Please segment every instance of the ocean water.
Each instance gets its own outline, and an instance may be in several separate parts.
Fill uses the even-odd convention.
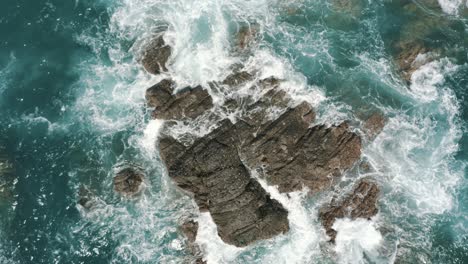
[[[0,263],[188,263],[195,261],[185,248],[186,241],[177,228],[186,217],[196,217],[201,224],[197,240],[208,263],[468,263],[468,186],[466,165],[468,160],[468,3],[461,0],[388,0],[366,1],[292,0],[288,1],[154,0],[3,0],[0,17],[0,158],[6,157],[14,169],[8,172],[0,165]],[[363,158],[375,168],[372,172],[349,171],[336,189],[339,194],[348,191],[352,183],[363,177],[372,177],[380,184],[383,195],[379,202],[379,214],[370,220],[338,220],[334,226],[338,232],[336,244],[328,244],[316,210],[331,199],[333,192],[310,196],[298,191],[287,196],[260,180],[265,189],[289,210],[290,233],[243,248],[225,245],[216,234],[216,227],[208,214],[199,212],[194,202],[175,187],[162,168],[155,144],[162,122],[150,119],[144,98],[145,90],[164,77],[148,75],[138,62],[144,44],[160,30],[166,30],[165,39],[173,48],[168,74],[182,86],[205,84],[225,78],[233,66],[241,63],[248,69],[257,70],[259,78],[273,76],[286,80],[281,86],[296,100],[307,100],[316,108],[319,123],[332,124],[351,119],[355,123],[357,134],[360,120],[373,111],[380,111],[388,118],[387,125],[375,141],[364,143]],[[393,64],[397,43],[422,39],[441,55],[415,71],[410,88],[401,79]],[[136,200],[123,199],[113,192],[112,179],[117,170],[128,165],[141,167],[147,174],[144,193]],[[260,36],[250,54],[235,53],[235,33],[242,26],[255,27]],[[95,194],[95,207],[88,212],[78,205],[80,186],[85,186]],[[197,123],[180,127],[204,135],[209,129],[209,124],[196,131]]]

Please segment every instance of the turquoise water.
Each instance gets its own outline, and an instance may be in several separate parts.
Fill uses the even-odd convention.
[[[462,4],[443,0],[431,4],[427,1],[352,1],[352,10],[342,11],[328,1],[190,1],[122,0],[118,1],[64,0],[5,0],[0,11],[0,145],[15,168],[13,176],[1,176],[9,191],[0,196],[0,263],[178,263],[192,259],[184,249],[184,239],[176,228],[186,216],[199,218],[201,230],[197,239],[210,263],[395,263],[468,263],[468,193],[466,163],[468,155],[466,128],[468,115],[468,18]],[[241,62],[265,76],[274,75],[287,81],[284,86],[294,97],[308,100],[317,108],[319,121],[330,124],[347,119],[356,120],[377,109],[388,117],[387,127],[374,141],[365,145],[362,156],[376,168],[376,172],[346,176],[343,185],[369,175],[381,184],[384,195],[379,203],[380,214],[369,223],[344,223],[343,228],[350,231],[349,236],[338,239],[336,246],[327,244],[317,218],[317,208],[329,198],[326,194],[310,198],[298,192],[287,198],[269,189],[274,197],[286,204],[290,213],[291,233],[240,250],[220,243],[209,215],[199,213],[193,201],[178,191],[164,173],[154,143],[159,123],[149,120],[149,111],[144,104],[144,90],[162,78],[147,75],[137,62],[144,41],[161,28],[167,28],[166,39],[174,47],[169,72],[179,83],[193,85],[223,79],[232,65]],[[422,39],[427,45],[441,52],[440,58],[422,67],[409,90],[400,79],[392,63],[398,41]],[[112,192],[112,177],[118,169],[129,164],[141,166],[149,177],[143,197],[137,200],[124,200]],[[234,34],[239,26],[249,24],[259,28],[261,38],[249,58],[233,53]],[[98,196],[96,208],[87,212],[77,205],[79,189],[84,184]],[[452,6],[460,7],[458,14]]]

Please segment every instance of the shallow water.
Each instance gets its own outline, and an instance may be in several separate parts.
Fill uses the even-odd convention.
[[[422,1],[352,1],[351,10],[342,11],[331,1],[253,1],[127,0],[111,1],[5,0],[0,11],[0,138],[1,150],[15,166],[14,175],[4,176],[0,181],[9,190],[0,194],[0,263],[178,263],[192,260],[185,248],[185,241],[177,227],[186,216],[194,216],[200,220],[200,231],[197,239],[209,263],[468,263],[468,192],[466,163],[468,156],[468,139],[466,135],[468,116],[468,37],[467,4],[457,0]],[[243,63],[247,69],[259,69],[258,78],[273,76],[286,80],[281,86],[296,100],[307,100],[317,109],[319,123],[333,124],[348,119],[359,121],[373,111],[382,111],[388,119],[385,129],[373,142],[366,142],[362,155],[376,170],[366,174],[354,170],[345,176],[336,191],[343,193],[349,190],[351,183],[362,177],[371,176],[382,186],[383,197],[379,203],[380,213],[370,221],[340,221],[335,224],[339,231],[336,245],[329,245],[317,217],[317,209],[331,198],[331,193],[310,197],[299,191],[287,196],[262,182],[265,188],[288,209],[291,231],[287,234],[240,249],[224,244],[216,235],[216,228],[208,214],[200,214],[194,202],[178,190],[165,174],[154,143],[162,122],[150,119],[144,104],[145,90],[163,77],[148,75],[137,62],[146,41],[163,28],[167,30],[165,38],[174,47],[168,72],[181,86],[203,84],[226,77],[234,64]],[[442,57],[420,68],[413,76],[412,85],[408,88],[397,73],[393,61],[396,45],[401,41],[423,39],[433,48],[441,49]],[[148,176],[144,193],[138,200],[123,200],[112,191],[112,178],[117,170],[129,164],[143,168]],[[235,32],[245,24],[258,28],[261,38],[249,56],[235,53]],[[87,186],[97,196],[95,208],[88,212],[76,204],[81,185]],[[200,124],[181,126],[181,134]],[[196,132],[203,135],[209,127]]]

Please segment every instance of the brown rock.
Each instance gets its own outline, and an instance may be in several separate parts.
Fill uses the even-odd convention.
[[[171,55],[171,47],[165,43],[163,36],[160,36],[155,39],[146,47],[141,60],[142,64],[146,70],[150,73],[154,74],[158,74],[162,72],[167,71],[166,65],[168,60]]]
[[[252,45],[254,41],[258,34],[258,27],[249,25],[249,26],[242,26],[237,34],[237,43],[240,49],[243,50],[247,48]]]
[[[266,239],[288,231],[289,227],[287,216],[287,212],[280,203],[272,199],[260,185],[250,175],[248,170],[240,160],[237,147],[239,144],[235,126],[228,119],[221,122],[220,127],[206,136],[195,141],[193,145],[187,148],[169,136],[163,137],[160,142],[161,150],[161,156],[167,167],[169,175],[180,187],[193,195],[201,211],[209,211],[218,228],[218,234],[224,242],[237,246],[245,246],[259,239]]]
[[[428,49],[420,43],[414,42],[406,43],[401,45],[400,51],[396,58],[397,64],[404,80],[409,84],[411,81],[411,77],[414,72],[422,65],[415,63],[418,55],[428,52]]]
[[[197,222],[193,220],[188,220],[182,224],[181,229],[183,233],[188,240],[188,241],[192,243],[195,242],[198,231],[198,222]]]
[[[383,129],[384,128],[387,121],[387,119],[380,113],[375,112],[377,113],[372,114],[365,122],[363,127],[368,137],[368,138],[373,139],[379,134],[380,134]]]
[[[231,87],[235,87],[243,84],[247,82],[252,80],[254,77],[251,73],[244,71],[237,71],[239,72],[235,72],[227,76],[222,82],[222,84],[227,85]]]
[[[211,97],[207,91],[200,86],[193,88],[187,87],[180,92],[174,95],[175,84],[172,80],[166,79],[146,90],[146,98],[148,105],[155,108],[152,114],[153,118],[162,119],[171,119],[194,118],[200,115],[207,110],[213,107],[213,102]]]
[[[114,190],[122,195],[127,196],[133,196],[137,194],[141,191],[142,184],[144,179],[144,173],[134,168],[126,168],[117,173],[114,179]]]
[[[377,214],[378,210],[377,205],[376,205],[380,190],[376,184],[366,180],[364,180],[359,182],[351,194],[347,195],[342,201],[332,201],[331,205],[320,210],[319,216],[328,236],[330,237],[330,241],[334,243],[337,233],[332,227],[336,219],[343,218],[349,218],[353,219],[362,218],[368,219]]]
[[[299,106],[289,109],[277,119],[258,128],[254,128],[255,136],[250,138],[244,135],[244,151],[245,159],[251,167],[261,171],[262,175],[266,178],[269,184],[278,185],[280,191],[287,192],[301,189],[305,185],[313,192],[318,192],[330,186],[342,172],[352,167],[356,161],[360,158],[361,140],[355,133],[350,132],[347,123],[343,123],[338,126],[327,127],[322,125],[309,127],[315,118],[315,114],[309,104],[303,102]]]

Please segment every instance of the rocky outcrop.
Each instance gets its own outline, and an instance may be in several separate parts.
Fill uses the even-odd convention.
[[[141,62],[145,69],[150,73],[155,74],[159,74],[162,72],[167,71],[166,65],[171,55],[171,47],[165,43],[163,36],[159,36],[149,43],[145,49],[142,57]]]
[[[199,246],[195,243],[196,238],[198,231],[198,222],[195,221],[191,219],[186,221],[180,226],[180,229],[186,238],[187,240],[187,248],[192,256],[195,258],[194,263],[199,264],[205,264],[207,263],[203,260],[202,253]]]
[[[270,197],[257,181],[251,177],[249,171],[240,159],[238,152],[239,140],[235,126],[228,120],[224,120],[217,129],[206,136],[198,139],[191,146],[186,147],[173,138],[167,135],[159,140],[161,156],[166,165],[170,177],[176,182],[178,186],[192,194],[201,211],[209,211],[218,228],[218,234],[224,242],[237,246],[245,246],[257,240],[269,238],[288,231],[289,227],[287,216],[287,212],[280,203]]]
[[[125,168],[116,174],[114,178],[114,190],[118,193],[124,196],[129,197],[134,196],[142,190],[144,178],[145,178],[144,173],[137,169],[133,168]]]
[[[156,108],[155,109],[152,114],[153,118],[162,119],[173,119],[194,118],[200,115],[205,111],[213,107],[213,103],[212,98],[207,91],[200,86],[193,88],[189,87],[182,89],[182,91],[176,94],[174,94],[175,83],[171,80],[165,79],[146,90],[146,98],[148,106]]]
[[[367,180],[362,180],[357,185],[353,191],[343,199],[339,201],[332,201],[330,206],[321,209],[320,212],[319,217],[326,231],[326,234],[330,237],[330,241],[334,243],[337,233],[332,227],[336,219],[345,218],[355,219],[360,218],[370,219],[373,216],[377,214],[378,210],[377,205],[376,205],[380,190],[376,184]]]
[[[93,208],[96,204],[96,201],[95,196],[93,192],[89,190],[89,188],[83,185],[81,185],[79,189],[78,196],[78,204],[83,208],[87,210],[89,210]]]
[[[361,139],[354,133],[350,132],[347,123],[343,123],[338,126],[327,127],[323,125],[309,127],[315,116],[310,106],[305,102],[296,107],[289,109],[277,119],[260,127],[255,129],[256,136],[251,138],[244,137],[245,156],[250,166],[260,171],[270,184],[278,186],[280,191],[287,192],[301,189],[305,185],[313,192],[317,192],[329,187],[343,171],[349,169],[360,157]]]
[[[418,56],[421,56],[429,51],[422,43],[418,42],[412,42],[408,43],[405,43],[400,46],[399,52],[396,58],[397,65],[401,73],[402,77],[408,84],[411,82],[411,78],[412,74],[424,64],[430,61],[426,61],[426,59],[417,61]]]
[[[257,25],[249,25],[247,26],[242,26],[237,33],[237,44],[240,50],[244,50],[250,47],[255,41],[259,33],[259,29]]]
[[[386,124],[387,120],[381,113],[375,112],[377,113],[372,114],[364,123],[363,128],[366,134],[369,139],[374,139],[377,135],[381,133]]]
[[[252,170],[269,184],[278,186],[280,191],[289,192],[308,187],[313,194],[330,187],[345,171],[351,168],[360,157],[361,151],[361,140],[357,134],[351,132],[347,121],[336,126],[314,125],[315,113],[307,101],[291,107],[291,100],[284,90],[279,89],[280,80],[272,77],[255,82],[251,89],[262,94],[256,101],[253,97],[232,98],[226,101],[224,106],[227,112],[231,108],[242,111],[236,124],[225,118],[217,124],[218,128],[204,136],[188,142],[180,142],[171,135],[171,122],[166,123],[159,141],[160,155],[166,166],[169,176],[182,189],[193,196],[200,210],[209,212],[218,228],[218,234],[224,242],[237,246],[245,246],[257,240],[270,238],[290,230],[287,218],[288,213],[279,202],[271,198],[251,174]],[[178,120],[189,117],[195,117],[212,107],[211,97],[200,88],[199,92],[189,89],[184,92],[174,95],[174,83],[169,80],[164,80],[147,90],[148,105],[155,107],[155,117]],[[220,84],[235,87],[254,80],[253,74],[240,71],[233,74]],[[213,115],[224,116],[214,110]]]

